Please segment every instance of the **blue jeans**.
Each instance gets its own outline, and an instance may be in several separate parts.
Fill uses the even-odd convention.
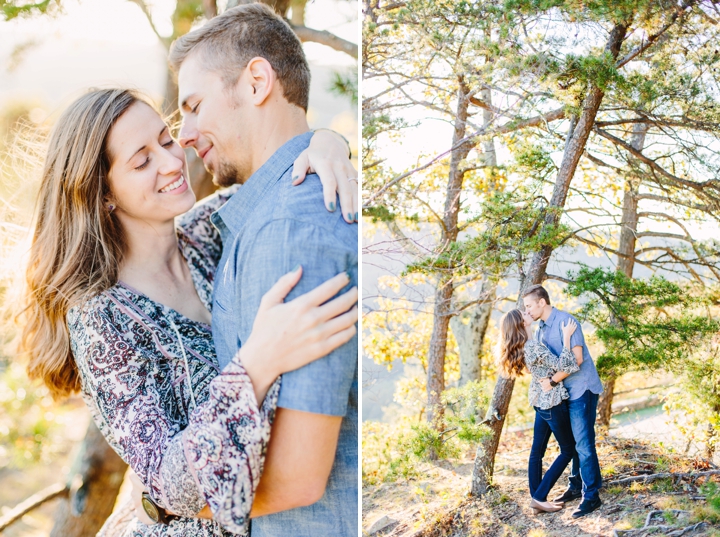
[[[549,409],[542,409],[535,407],[536,412],[533,439],[528,466],[529,485],[532,498],[539,501],[547,501],[547,495],[576,454],[575,443],[571,426],[568,402],[564,401]],[[542,462],[551,433],[555,436],[560,448],[560,453],[543,477],[542,472]]]
[[[602,484],[602,479],[595,444],[595,426],[597,405],[599,396],[588,390],[580,398],[568,401],[572,430],[576,443],[576,454],[573,458],[569,486],[570,490],[579,491],[582,487],[583,501],[593,501],[599,498],[599,490]]]

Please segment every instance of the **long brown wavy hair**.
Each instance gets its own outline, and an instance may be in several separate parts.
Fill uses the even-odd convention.
[[[512,378],[522,375],[526,371],[526,367],[524,357],[524,346],[528,339],[527,333],[525,329],[522,312],[518,309],[513,309],[506,314],[501,320],[501,325],[500,336],[498,344],[498,355],[501,369],[505,376]]]
[[[70,308],[115,285],[126,245],[121,224],[108,207],[110,192],[108,174],[112,164],[107,145],[109,133],[119,118],[137,101],[155,108],[148,99],[132,89],[102,89],[89,92],[72,103],[58,120],[50,134],[35,212],[35,226],[26,274],[26,289],[18,321],[22,324],[19,342],[20,351],[28,355],[28,375],[42,380],[56,398],[67,395],[80,389],[78,372],[71,351],[66,316]]]

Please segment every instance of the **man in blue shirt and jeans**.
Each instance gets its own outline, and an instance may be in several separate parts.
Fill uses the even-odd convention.
[[[548,292],[540,285],[535,285],[528,288],[523,294],[524,306],[532,318],[540,321],[536,336],[550,351],[559,356],[563,348],[561,325],[571,319],[575,320],[579,326],[571,338],[571,349],[575,355],[581,370],[571,375],[559,371],[547,379],[541,381],[544,390],[548,391],[558,382],[563,381],[570,397],[568,401],[571,425],[576,444],[576,454],[573,460],[568,489],[555,502],[565,502],[582,497],[582,501],[573,514],[574,518],[581,517],[599,508],[602,504],[599,497],[599,491],[602,481],[595,443],[595,425],[598,397],[603,391],[603,386],[587,347],[579,322],[571,314],[559,310],[551,306]]]
[[[241,182],[242,186],[212,218],[222,237],[223,252],[214,281],[213,332],[220,367],[229,363],[250,333],[262,297],[279,278],[301,264],[304,276],[286,299],[301,295],[341,272],[348,272],[349,286],[357,286],[358,254],[358,227],[347,223],[340,211],[330,212],[324,207],[322,186],[317,177],[293,188],[293,162],[308,145],[311,137],[306,119],[310,74],[301,44],[288,25],[263,4],[246,4],[230,10],[175,42],[169,61],[178,74],[180,107],[184,117],[180,140],[183,147],[194,147],[221,187]],[[251,532],[254,537],[281,537],[356,536],[358,524],[358,475],[357,336],[332,353],[298,370],[284,374],[264,470],[253,502]]]

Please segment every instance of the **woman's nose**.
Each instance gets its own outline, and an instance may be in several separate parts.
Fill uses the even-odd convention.
[[[182,154],[182,158],[174,154],[172,150],[165,149],[162,156],[162,161],[158,171],[164,175],[168,175],[176,173],[184,168],[185,163],[184,158],[184,153]],[[177,148],[176,151],[180,151]]]

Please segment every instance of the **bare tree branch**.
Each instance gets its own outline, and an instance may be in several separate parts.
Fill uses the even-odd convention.
[[[683,15],[686,9],[696,3],[694,0],[690,0],[678,7],[675,13],[671,16],[670,21],[654,34],[648,37],[647,41],[643,43],[631,51],[616,63],[616,68],[619,69],[647,50],[649,48],[670,28],[675,24],[680,16]]]
[[[526,128],[532,127],[565,118],[566,113],[564,108],[560,108],[542,115],[505,124],[489,131],[485,129],[480,129],[458,141],[454,146],[432,158],[431,160],[424,164],[401,174],[387,183],[375,193],[371,195],[363,205],[363,209],[370,207],[372,202],[383,194],[390,188],[402,180],[413,174],[428,168],[464,144],[481,135],[491,135],[504,134]],[[476,140],[473,144],[477,144]]]
[[[129,0],[134,4],[138,5],[145,16],[152,30],[165,48],[169,51],[171,43],[170,39],[161,35],[158,31],[152,20],[152,16],[148,7],[144,0]]]
[[[358,58],[358,45],[349,41],[343,39],[325,30],[317,30],[301,25],[291,25],[298,38],[303,42],[314,42],[322,44],[341,52],[345,53],[356,59]]]
[[[633,147],[628,143],[604,130],[597,127],[593,129],[601,136],[612,142],[616,145],[623,148],[640,161],[646,164],[653,170],[672,182],[679,186],[699,191],[704,191],[708,188],[717,189],[720,182],[716,179],[712,179],[702,182],[694,182],[674,175],[666,170],[655,161]]]
[[[68,493],[67,485],[58,483],[48,487],[31,496],[16,506],[0,518],[0,533],[14,522],[21,518],[26,514],[45,503],[58,497]]]

